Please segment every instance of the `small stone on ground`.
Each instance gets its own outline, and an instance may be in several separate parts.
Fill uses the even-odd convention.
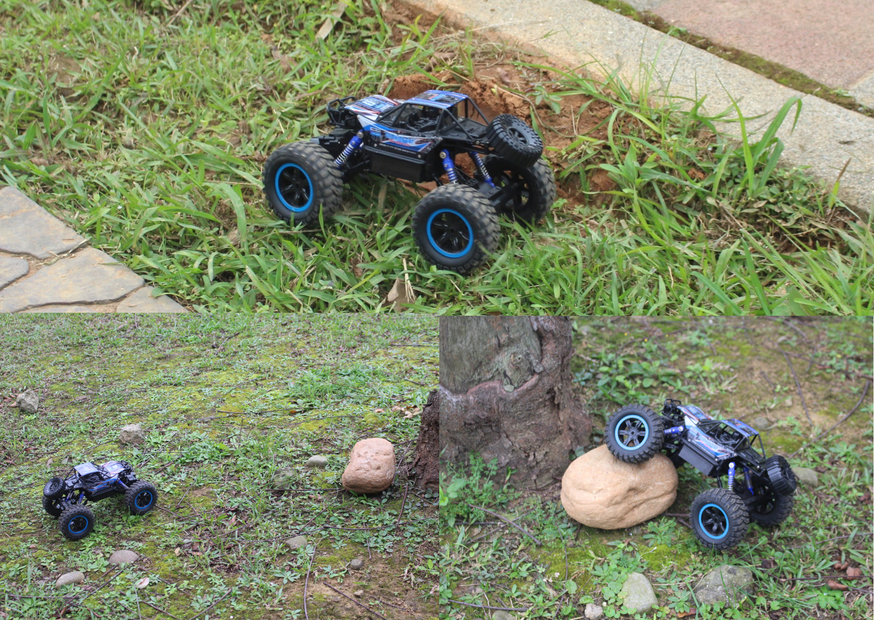
[[[620,592],[620,596],[625,606],[637,613],[644,612],[657,605],[657,600],[650,581],[641,573],[633,572],[628,577]]]
[[[296,550],[305,547],[307,543],[307,537],[300,535],[286,540],[286,545],[292,550]]]
[[[507,612],[502,610],[497,610],[492,616],[492,620],[515,620],[514,616]]]
[[[818,474],[813,470],[807,468],[797,467],[793,467],[792,470],[798,480],[806,486],[815,487],[819,485]]]
[[[364,592],[363,590],[357,590],[353,593],[355,597],[359,597],[363,596]]]
[[[356,443],[350,454],[350,460],[342,476],[342,485],[349,491],[365,494],[382,492],[392,484],[395,473],[395,459],[393,445],[384,438],[369,438]]]
[[[743,597],[743,593],[738,597],[738,591],[749,587],[753,582],[753,574],[748,568],[728,565],[723,565],[712,570],[704,576],[694,590],[695,595],[701,604],[713,604],[717,602],[729,603],[733,605],[739,603]]]
[[[359,558],[356,558],[351,561],[349,565],[350,569],[355,570],[359,570],[363,568],[364,564],[363,560]]]
[[[124,426],[121,430],[120,435],[120,442],[126,444],[141,444],[145,439],[145,434],[140,424],[137,423]]]
[[[292,488],[297,484],[297,473],[294,468],[286,466],[276,471],[273,477],[273,488],[282,490]]]
[[[18,395],[16,399],[16,405],[21,412],[33,414],[37,412],[39,405],[39,395],[33,390],[29,389],[23,393]]]
[[[757,416],[752,422],[752,427],[758,431],[768,430],[772,425],[771,421],[767,417],[763,416]]]
[[[323,468],[327,466],[328,461],[327,457],[320,455],[310,457],[306,462],[305,465],[311,468]]]
[[[79,583],[83,582],[86,576],[80,571],[72,571],[60,576],[56,582],[56,586],[62,586],[70,584]]]
[[[118,550],[111,555],[109,559],[109,563],[115,565],[130,563],[135,562],[139,557],[136,553],[130,550]]]
[[[597,620],[603,616],[603,612],[602,607],[593,603],[588,603],[585,608],[584,612],[585,616],[588,620]]]

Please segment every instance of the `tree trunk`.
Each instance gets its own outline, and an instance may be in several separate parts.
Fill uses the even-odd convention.
[[[565,317],[448,317],[440,320],[440,430],[441,464],[467,464],[469,453],[478,453],[486,463],[497,457],[500,468],[507,466],[515,470],[512,481],[539,487],[550,483],[566,469],[575,448],[588,442],[592,422],[573,393],[570,360],[573,353],[571,320]]]
[[[439,468],[438,464],[439,456],[439,390],[434,390],[429,395],[421,416],[420,429],[415,458],[412,465],[415,470],[416,484],[421,488],[437,488],[439,481]]]

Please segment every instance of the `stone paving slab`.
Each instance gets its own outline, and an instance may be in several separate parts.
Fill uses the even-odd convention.
[[[874,68],[874,2],[870,0],[773,0],[766,2],[759,0],[666,0],[652,11],[668,22],[721,45],[738,49],[786,66],[835,89],[848,89]]]
[[[417,12],[435,16],[443,14],[446,22],[458,28],[469,28],[540,49],[557,62],[572,66],[585,65],[590,72],[602,75],[614,71],[636,91],[645,80],[652,96],[667,94],[696,100],[706,96],[704,107],[709,114],[716,114],[730,109],[732,104],[729,94],[737,100],[745,117],[763,117],[749,123],[747,128],[753,137],[760,135],[787,100],[794,95],[803,98],[802,114],[793,132],[789,121],[778,133],[786,145],[781,161],[785,165],[806,168],[808,173],[829,185],[833,184],[847,163],[838,194],[845,202],[867,212],[874,206],[874,120],[812,96],[807,96],[597,5],[577,0],[537,0],[521,3],[516,0],[485,0],[473,3],[468,0],[401,0]],[[741,137],[738,123],[721,123],[718,128],[730,136]]]
[[[85,239],[47,212],[17,189],[10,187],[0,189],[0,251],[16,254],[27,254],[39,259],[46,259],[72,250],[85,243]]]
[[[86,240],[15,188],[0,188],[0,312],[132,312],[143,313],[186,312],[185,308],[167,296],[153,297],[154,288],[144,286],[144,279],[107,254],[88,246]]]

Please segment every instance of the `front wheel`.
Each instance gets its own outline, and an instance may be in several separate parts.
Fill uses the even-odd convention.
[[[745,505],[741,498],[731,490],[724,488],[714,488],[706,491],[698,495],[693,502],[690,511],[690,521],[697,537],[704,546],[720,550],[731,548],[743,540],[749,526],[749,514]]]
[[[93,530],[95,523],[95,518],[91,509],[86,506],[73,505],[64,509],[59,518],[59,526],[63,534],[67,539],[75,541],[86,537]]]
[[[480,266],[497,247],[499,239],[499,229],[496,212],[484,195],[473,188],[461,185],[449,184],[438,187],[426,195],[416,207],[412,220],[412,226],[417,245],[429,261],[440,268],[452,270],[465,275]]]
[[[497,188],[511,187],[513,191],[513,198],[507,205],[506,212],[515,219],[530,225],[537,223],[546,216],[555,200],[557,191],[553,171],[544,159],[539,159],[531,166],[520,166],[503,157],[488,155],[483,162]]]
[[[153,509],[157,500],[158,493],[154,485],[147,482],[140,481],[136,483],[126,491],[124,500],[132,515],[141,515],[145,514]]]
[[[520,167],[527,167],[532,165],[540,158],[543,151],[543,144],[539,135],[521,119],[511,114],[501,114],[493,119],[489,124],[486,131],[486,137],[490,146],[495,154],[505,158]]]
[[[662,419],[647,407],[640,405],[630,405],[619,410],[610,417],[605,432],[605,439],[609,450],[619,460],[630,463],[639,463],[649,460],[661,449],[664,439],[664,424]]]
[[[795,492],[797,485],[797,481],[787,460],[782,455],[776,455],[768,458],[763,464],[773,489],[776,494],[781,495],[790,495]]]
[[[761,527],[775,527],[785,521],[791,513],[794,503],[794,495],[778,495],[771,490],[762,488],[755,491],[763,496],[762,502],[749,510],[749,517]]]
[[[308,225],[318,221],[320,208],[324,220],[329,218],[341,207],[342,175],[327,150],[320,145],[312,142],[297,142],[280,147],[270,155],[264,165],[263,174],[264,191],[269,204],[278,217],[286,221]]]

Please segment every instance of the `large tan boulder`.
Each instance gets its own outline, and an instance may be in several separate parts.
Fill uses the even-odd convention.
[[[662,513],[675,501],[678,482],[676,468],[667,457],[660,453],[644,463],[636,464],[624,463],[613,456],[605,444],[573,461],[562,478],[561,503],[570,517],[587,526],[603,529],[621,529],[641,523]]]
[[[347,490],[359,493],[375,493],[383,491],[391,485],[395,474],[395,457],[392,443],[382,438],[371,438],[357,442],[350,453],[350,460],[342,476],[342,484]]]

